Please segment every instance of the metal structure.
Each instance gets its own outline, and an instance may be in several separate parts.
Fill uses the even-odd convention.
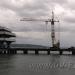
[[[51,21],[51,33],[52,43],[52,47],[55,48],[60,48],[60,41],[58,40],[57,44],[56,41],[55,34],[55,30],[54,26],[55,22],[59,22],[60,21],[56,21],[54,18],[54,12],[52,10],[52,15],[51,19],[46,19],[48,20],[42,19],[30,18],[24,18],[19,21],[42,21],[46,22],[47,25],[49,21],[50,23]]]

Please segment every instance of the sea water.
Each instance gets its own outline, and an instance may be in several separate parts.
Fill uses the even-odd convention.
[[[75,75],[75,56],[69,55],[34,55],[28,54],[30,55],[19,54],[15,54],[17,55],[0,55],[0,75]]]

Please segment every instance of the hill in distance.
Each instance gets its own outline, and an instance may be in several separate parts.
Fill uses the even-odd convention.
[[[46,46],[39,45],[27,44],[11,44],[11,47],[22,48],[50,48]]]

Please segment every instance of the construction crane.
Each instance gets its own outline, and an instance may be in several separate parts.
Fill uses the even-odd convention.
[[[19,21],[44,21],[47,25],[49,21],[50,23],[51,21],[51,32],[52,44],[52,48],[60,48],[60,43],[59,38],[57,43],[56,44],[55,31],[55,27],[54,29],[55,22],[59,22],[60,21],[56,21],[54,18],[54,12],[52,10],[52,15],[51,19],[44,19],[32,18],[23,18]]]

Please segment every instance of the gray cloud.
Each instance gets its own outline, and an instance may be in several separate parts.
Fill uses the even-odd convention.
[[[55,12],[55,16],[60,16],[61,27],[60,31],[62,36],[61,38],[62,44],[67,44],[69,43],[69,41],[68,40],[73,39],[74,39],[74,35],[73,37],[75,31],[74,27],[75,29],[74,23],[75,25],[75,2],[72,2],[75,0],[69,1],[71,0],[1,0],[0,3],[0,21],[1,25],[5,26],[9,28],[17,34],[18,34],[21,32],[25,32],[26,33],[21,34],[23,35],[26,35],[23,37],[20,35],[20,37],[18,37],[18,35],[17,36],[16,40],[17,40],[18,43],[23,42],[24,39],[24,43],[42,44],[47,45],[49,44],[45,43],[50,37],[47,38],[42,36],[42,34],[47,32],[51,32],[50,22],[47,27],[47,29],[45,23],[43,22],[20,22],[20,19],[23,17],[32,17],[36,18],[34,17],[38,18],[36,17],[41,18],[41,17],[44,18],[48,18],[50,17],[51,19],[51,14],[52,8]],[[29,35],[27,38],[26,34],[27,36],[26,32],[34,32],[38,32],[40,33],[38,35],[35,34],[33,35],[35,36],[30,37]],[[56,31],[58,31],[58,22],[55,26]],[[39,36],[43,38],[39,39],[39,37],[37,36],[40,34],[41,35]],[[72,42],[72,45],[75,44],[72,40],[70,42]],[[33,37],[36,36],[38,37],[37,39]],[[68,43],[64,42],[67,40],[67,42]],[[66,36],[67,34],[68,36],[68,37]],[[70,44],[68,45],[71,46]],[[19,33],[17,33],[18,31]],[[68,38],[69,37],[71,38]]]

